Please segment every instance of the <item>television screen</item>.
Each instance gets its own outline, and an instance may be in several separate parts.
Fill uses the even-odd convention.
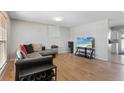
[[[76,43],[77,47],[86,47],[93,48],[94,47],[93,42],[94,44],[94,38],[90,37],[77,37],[77,42]]]

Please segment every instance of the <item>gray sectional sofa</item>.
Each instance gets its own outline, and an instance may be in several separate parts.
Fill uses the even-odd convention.
[[[47,49],[35,52],[34,52],[27,54],[27,57],[23,59],[17,59],[15,63],[15,80],[18,81],[19,81],[20,75],[21,72],[24,71],[22,72],[27,72],[27,69],[30,69],[31,67],[31,69],[39,67],[41,68],[45,66],[46,65],[54,66],[53,65],[53,58],[55,58],[55,56],[58,52],[59,51],[55,48],[50,48],[52,49]],[[34,74],[34,71],[32,70],[30,70],[30,74]],[[41,70],[40,68],[39,71]]]

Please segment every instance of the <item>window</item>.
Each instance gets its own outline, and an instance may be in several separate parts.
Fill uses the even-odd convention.
[[[4,12],[0,12],[0,70],[2,68],[5,63],[7,59],[7,23],[6,18],[3,13]]]
[[[49,44],[47,45],[52,45],[57,44],[55,45],[60,45],[60,27],[58,26],[48,26],[48,38]],[[50,46],[49,47],[50,49]]]

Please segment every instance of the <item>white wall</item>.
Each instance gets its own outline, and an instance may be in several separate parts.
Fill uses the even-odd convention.
[[[29,43],[41,43],[47,47],[48,48],[50,48],[51,44],[56,44],[60,47],[59,50],[60,53],[65,52],[67,52],[68,48],[67,49],[67,44],[68,40],[70,40],[74,41],[74,47],[76,47],[75,42],[76,44],[76,37],[86,37],[90,36],[95,38],[95,42],[96,58],[98,58],[104,60],[108,60],[108,26],[108,20],[103,20],[92,23],[86,24],[87,25],[82,25],[74,27],[71,28],[69,33],[69,28],[63,27],[59,27],[60,35],[61,36],[51,37],[49,36],[49,32],[48,27],[51,25],[48,25],[37,23],[30,22],[17,20],[12,20],[11,25],[12,30],[11,37],[11,45],[10,50],[11,58],[13,58],[15,54],[15,52],[19,44],[24,43],[24,44]],[[56,34],[55,32],[54,34]]]
[[[98,21],[93,23],[85,24],[87,25],[82,25],[74,27],[71,28],[71,35],[70,40],[74,41],[74,45],[76,48],[76,37],[94,37],[95,39],[95,50],[96,58],[104,60],[108,60],[108,31],[109,33],[108,20],[106,19],[104,20]]]
[[[26,44],[31,43],[43,43],[41,44],[47,47],[45,48],[50,48],[51,44],[56,44],[60,47],[59,52],[68,52],[66,51],[67,49],[67,43],[69,39],[69,28],[63,27],[61,27],[59,28],[60,36],[56,37],[49,37],[48,33],[49,35],[48,27],[51,25],[47,25],[38,23],[23,21],[17,20],[12,20],[11,25],[12,30],[11,33],[12,31],[11,37],[12,35],[11,44],[11,50],[10,52],[12,56],[10,57],[12,58],[14,57],[16,49],[17,49],[18,45],[22,43]],[[52,33],[55,34],[57,33]]]

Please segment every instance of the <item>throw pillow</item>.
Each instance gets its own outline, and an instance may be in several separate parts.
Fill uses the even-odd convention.
[[[16,53],[17,53],[17,58],[20,59],[24,59],[24,57],[21,51],[18,49]]]
[[[24,45],[24,47],[25,47],[28,54],[34,52],[32,45],[33,44],[28,44],[30,45]]]
[[[27,56],[22,50],[21,53],[25,59],[26,57],[27,59]]]
[[[40,44],[32,44],[33,48],[33,50],[37,52],[37,51],[41,51],[42,49],[42,45]]]
[[[22,52],[23,50],[24,55],[27,55],[27,53],[26,49],[24,45],[20,44],[20,48]]]

